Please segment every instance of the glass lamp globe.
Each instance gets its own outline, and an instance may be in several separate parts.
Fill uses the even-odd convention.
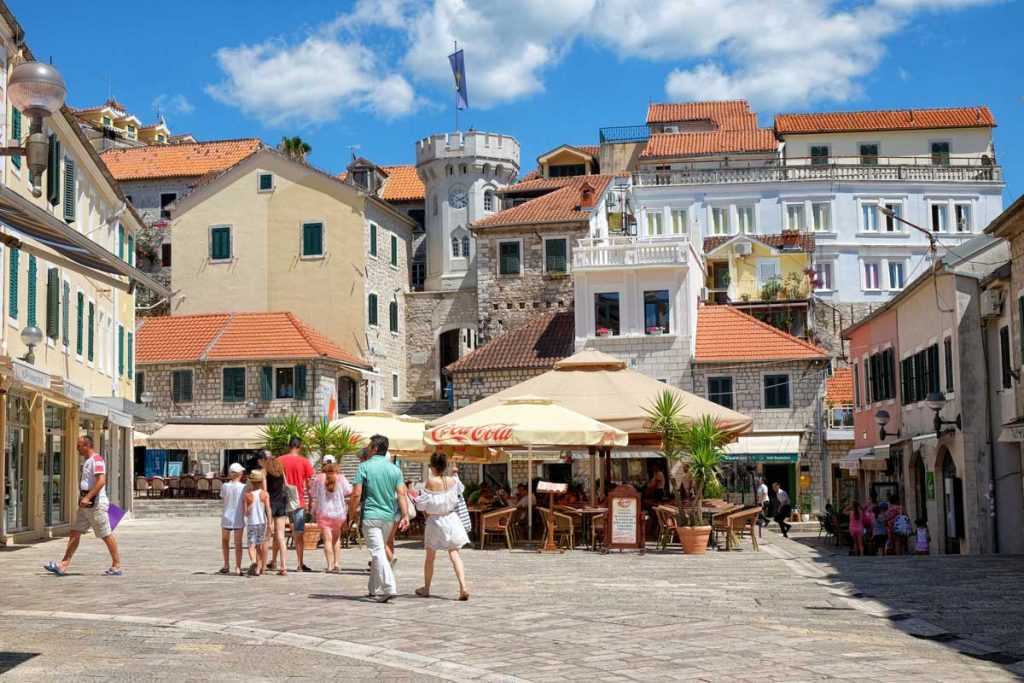
[[[66,86],[60,73],[51,65],[39,62],[24,62],[13,68],[8,81],[8,90],[9,98],[14,106],[29,115],[38,114],[44,116],[49,116],[59,111],[64,102],[66,94]]]
[[[943,408],[946,402],[945,397],[941,392],[932,392],[927,395],[925,402],[927,406],[932,410],[938,412]]]
[[[43,333],[37,326],[31,325],[26,327],[21,331],[20,336],[21,340],[26,346],[33,347],[39,345],[43,339]]]
[[[875,417],[876,422],[879,426],[883,428],[887,425],[890,420],[889,412],[883,409],[876,412]]]

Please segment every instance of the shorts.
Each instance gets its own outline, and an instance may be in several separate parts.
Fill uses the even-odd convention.
[[[332,530],[334,536],[337,537],[340,535],[341,529],[346,520],[340,518],[318,517],[317,522],[318,526],[322,529],[328,528]]]
[[[259,524],[257,525],[250,525],[246,527],[247,533],[247,546],[252,547],[260,545],[264,543],[267,524]]]
[[[79,508],[76,512],[75,520],[72,529],[83,534],[92,529],[96,537],[102,539],[111,535],[112,531],[110,527],[108,512],[108,507],[105,505],[98,504],[94,507],[90,508]]]
[[[305,508],[300,508],[289,514],[291,520],[293,533],[300,533],[304,532],[305,524]]]

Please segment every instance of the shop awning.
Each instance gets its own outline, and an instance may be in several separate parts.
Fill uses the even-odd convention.
[[[741,436],[734,442],[730,443],[725,446],[726,455],[724,460],[732,462],[795,463],[799,461],[800,434],[783,434],[781,435],[757,435]]]
[[[148,437],[146,447],[155,449],[173,448],[182,443],[199,441],[223,443],[235,448],[258,448],[265,442],[261,435],[263,425],[255,424],[168,424],[159,428]]]
[[[886,470],[890,449],[888,444],[851,450],[840,460],[840,467],[849,471],[854,472],[860,469],[869,470]]]
[[[100,245],[6,186],[0,186],[0,220],[15,236],[20,235],[28,237],[78,265],[105,274],[126,276],[131,281],[143,286],[164,298],[171,298],[171,291],[151,277],[118,258]],[[82,274],[89,276],[89,272],[85,269]]]

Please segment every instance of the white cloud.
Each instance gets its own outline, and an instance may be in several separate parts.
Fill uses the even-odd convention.
[[[177,94],[171,95],[165,94],[161,94],[154,98],[152,105],[153,109],[163,114],[175,114],[186,115],[192,113],[195,109],[194,105],[182,94]]]

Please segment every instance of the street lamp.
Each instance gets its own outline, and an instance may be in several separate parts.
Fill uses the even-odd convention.
[[[932,392],[927,395],[925,402],[927,406],[934,411],[934,430],[937,438],[941,436],[943,426],[948,425],[953,425],[957,429],[962,429],[961,416],[958,414],[954,420],[943,420],[940,415],[940,412],[946,403],[945,396],[940,392]]]
[[[21,140],[15,141],[15,145],[0,148],[0,155],[8,156],[26,154],[33,194],[36,198],[42,195],[40,176],[47,169],[49,152],[48,140],[43,131],[43,120],[57,113],[63,105],[66,94],[66,86],[60,73],[51,65],[39,62],[23,62],[12,69],[8,82],[8,95],[12,105],[30,118],[30,133],[23,146]]]
[[[250,417],[255,416],[258,406],[257,402],[251,399],[245,402],[245,406]]]
[[[890,420],[890,413],[883,409],[876,412],[875,417],[876,422],[879,426],[879,440],[883,441],[888,437],[900,437],[900,429],[898,428],[896,432],[891,433],[886,431],[885,427],[886,427]]]
[[[43,333],[36,325],[28,325],[20,332],[20,337],[22,341],[29,349],[21,359],[33,365],[35,361],[34,347],[40,344],[43,340]]]
[[[155,399],[155,397],[153,393],[147,390],[144,390],[139,397],[142,404],[147,405],[151,404]]]

